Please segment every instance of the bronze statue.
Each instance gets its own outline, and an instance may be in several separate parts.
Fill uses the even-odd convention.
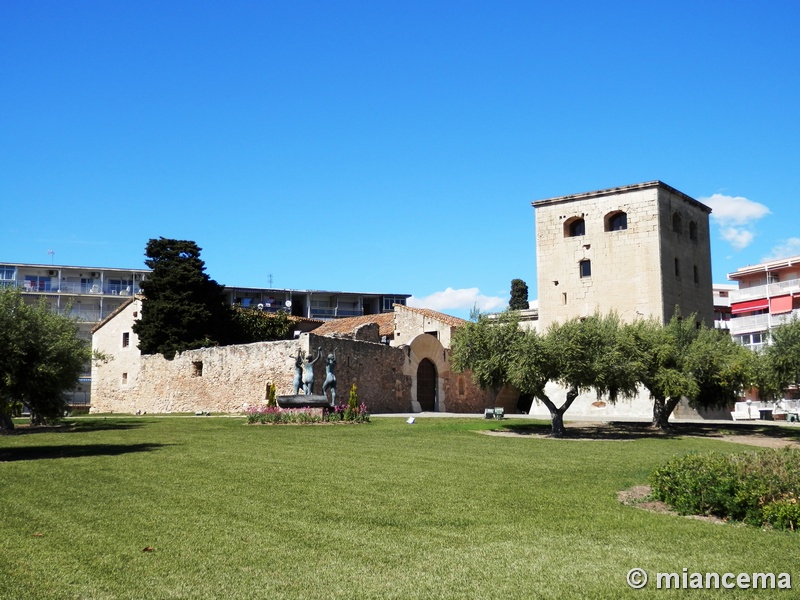
[[[328,355],[326,361],[326,377],[322,389],[323,395],[327,395],[328,390],[330,390],[330,402],[331,406],[335,406],[336,390],[336,377],[334,371],[336,363],[335,349],[333,353]]]
[[[295,360],[295,372],[293,381],[293,385],[294,395],[298,395],[301,385],[302,387],[303,373],[303,361],[302,354],[299,348]]]
[[[305,362],[302,383],[303,381],[303,390],[305,395],[309,395],[313,394],[314,376],[313,366],[321,356],[321,346],[318,350],[317,357],[312,359],[312,354],[307,355]]]

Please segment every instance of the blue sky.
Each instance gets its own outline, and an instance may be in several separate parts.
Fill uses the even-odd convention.
[[[765,258],[800,254],[796,216],[800,186],[800,2],[783,2],[383,2],[277,2],[7,1],[0,6],[0,261],[142,268],[147,240],[159,236],[195,240],[202,248],[209,276],[227,285],[413,294],[416,303],[464,317],[475,304],[487,311],[505,308],[512,278],[523,278],[536,298],[533,200],[659,179],[712,206],[713,280],[725,283],[727,273]]]

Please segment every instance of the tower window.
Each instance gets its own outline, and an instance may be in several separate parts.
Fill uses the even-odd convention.
[[[672,227],[674,232],[678,233],[682,233],[682,219],[679,213],[675,212],[672,219]]]
[[[565,224],[565,229],[564,231],[565,237],[576,237],[585,235],[585,220],[580,217],[576,217],[568,220]]]
[[[675,275],[676,277],[680,277],[680,262],[678,258],[674,258],[674,265]]]
[[[620,211],[619,211],[606,215],[605,222],[605,231],[618,231],[627,229],[627,213]]]
[[[689,226],[689,236],[692,241],[697,241],[697,226],[696,222],[692,221],[690,221]]]
[[[583,260],[579,262],[579,267],[580,277],[583,278],[591,277],[591,261],[587,259],[588,260]]]
[[[699,284],[699,272],[698,268],[695,264],[693,267],[693,271],[694,281],[697,284]]]

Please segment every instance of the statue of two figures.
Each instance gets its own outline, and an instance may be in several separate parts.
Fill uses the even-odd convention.
[[[293,381],[294,395],[297,396],[302,385],[303,394],[309,396],[313,395],[314,379],[314,365],[322,356],[321,348],[318,349],[316,358],[310,352],[304,360],[299,349],[295,361],[295,373]],[[336,381],[335,370],[336,360],[335,351],[327,356],[325,365],[326,373],[326,377],[322,388],[323,396],[327,397],[330,390],[330,406],[335,406],[336,388]]]

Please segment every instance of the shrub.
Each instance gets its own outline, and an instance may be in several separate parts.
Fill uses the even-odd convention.
[[[354,383],[351,387],[349,398],[347,404],[340,404],[335,406],[330,409],[325,409],[326,419],[333,422],[338,421],[343,421],[360,423],[369,422],[370,416],[366,404],[358,402],[357,388]]]
[[[797,497],[793,494],[787,494],[783,497],[773,501],[765,505],[763,509],[763,516],[765,522],[779,529],[788,529],[795,531],[800,521],[800,504]]]
[[[702,454],[691,454],[675,457],[651,474],[650,479],[654,498],[665,502],[681,514],[696,514],[713,515],[755,525],[770,524],[779,529],[794,529],[800,518],[800,507],[797,502],[800,492],[800,451],[789,449],[771,449],[758,452],[727,454],[713,452]]]

